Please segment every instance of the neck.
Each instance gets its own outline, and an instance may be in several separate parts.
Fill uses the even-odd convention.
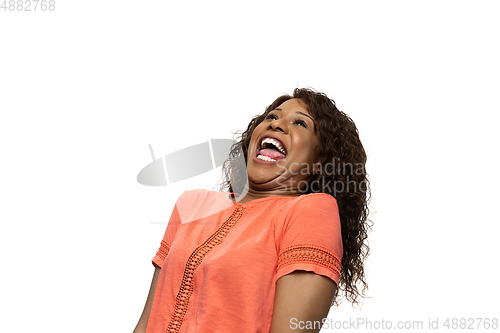
[[[273,196],[298,196],[303,193],[299,190],[291,191],[269,190],[258,190],[250,187],[250,188],[246,187],[246,193],[243,198],[239,198],[238,202],[241,203],[246,203],[246,202],[254,200],[268,197]]]

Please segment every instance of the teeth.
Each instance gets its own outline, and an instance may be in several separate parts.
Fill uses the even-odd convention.
[[[260,155],[258,155],[257,158],[262,160],[267,161],[275,162],[276,160],[273,159],[266,156]]]
[[[264,138],[261,143],[261,148],[263,147],[264,143],[268,143],[272,144],[277,147],[280,152],[285,155],[286,155],[286,152],[283,147],[281,143],[277,140],[273,138],[267,137],[268,138]]]

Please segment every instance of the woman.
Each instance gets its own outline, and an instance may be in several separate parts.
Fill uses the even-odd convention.
[[[327,315],[332,304],[338,304],[340,288],[350,302],[357,303],[366,288],[363,264],[369,250],[367,245],[369,184],[365,170],[366,155],[353,120],[337,109],[333,100],[310,89],[295,89],[293,96],[285,95],[278,98],[260,115],[255,117],[232,150],[229,158],[224,165],[225,180],[221,186],[230,193],[202,190],[186,191],[177,201],[159,250],[153,261],[155,272],[145,307],[135,332],[318,332],[322,321]]]

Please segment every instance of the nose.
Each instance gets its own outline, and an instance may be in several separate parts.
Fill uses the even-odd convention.
[[[284,121],[281,121],[281,119],[276,119],[278,120],[274,120],[270,123],[269,128],[274,130],[276,131],[280,131],[284,133],[286,133],[288,132],[288,128]]]

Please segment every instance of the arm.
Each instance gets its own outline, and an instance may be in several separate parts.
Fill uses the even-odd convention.
[[[335,282],[324,276],[306,271],[295,271],[278,279],[276,285],[276,291],[274,309],[270,333],[280,333],[319,332],[320,328],[312,329],[314,330],[299,329],[299,322],[314,321],[319,321],[321,324],[323,319],[327,317],[337,287]],[[291,322],[292,317],[297,319]],[[301,326],[306,327],[304,322]]]
[[[161,269],[156,265],[152,281],[146,303],[138,323],[136,327],[132,333],[144,333],[146,330],[151,308],[153,301],[157,283],[158,279]]]

